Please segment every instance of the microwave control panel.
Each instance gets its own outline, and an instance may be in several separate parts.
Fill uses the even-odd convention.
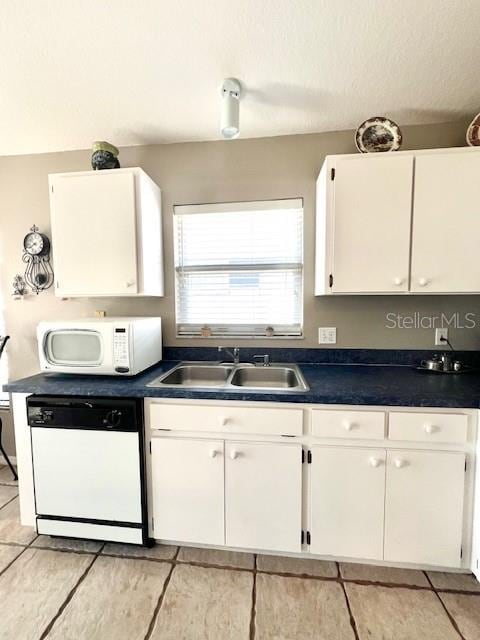
[[[115,327],[114,332],[113,347],[114,365],[116,371],[123,369],[128,373],[129,367],[128,338],[128,334],[125,327]]]

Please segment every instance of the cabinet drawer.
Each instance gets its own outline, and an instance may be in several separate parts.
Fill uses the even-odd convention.
[[[345,438],[349,439],[353,438],[364,439],[383,439],[385,436],[385,413],[380,411],[351,411],[329,410],[314,410],[312,412],[312,434],[317,437],[328,438]]]
[[[441,443],[462,443],[467,440],[468,420],[468,416],[463,414],[447,414],[420,412],[411,413],[403,412],[391,412],[389,415],[389,439],[399,441],[407,441]]]
[[[150,425],[152,429],[169,429],[175,431],[237,433],[300,436],[303,432],[303,411],[299,409],[283,409],[229,406],[183,405],[152,403],[150,407]]]

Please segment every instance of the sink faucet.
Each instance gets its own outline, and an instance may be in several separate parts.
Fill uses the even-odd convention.
[[[239,364],[240,360],[240,349],[237,347],[233,348],[233,352],[229,350],[229,349],[222,346],[218,346],[218,353],[225,352],[230,355],[230,356],[233,360],[234,365],[235,364]]]
[[[255,361],[258,359],[261,359],[262,361],[262,366],[267,367],[271,366],[270,365],[270,355],[268,354],[264,354],[262,355],[254,355],[252,359]]]

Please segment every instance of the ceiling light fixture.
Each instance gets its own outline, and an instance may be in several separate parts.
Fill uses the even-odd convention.
[[[241,84],[236,78],[228,78],[224,80],[221,91],[222,95],[221,124],[221,130],[222,136],[226,139],[232,139],[237,138],[240,132],[239,125],[239,104],[241,96]]]

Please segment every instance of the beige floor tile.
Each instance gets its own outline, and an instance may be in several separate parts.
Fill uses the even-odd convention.
[[[466,640],[478,640],[480,637],[480,595],[467,595],[442,593],[440,595],[445,605],[457,624],[460,631]]]
[[[254,569],[254,558],[253,554],[223,550],[208,549],[189,547],[181,547],[178,557],[178,561],[183,562],[188,562],[211,565],[231,568]]]
[[[223,569],[198,567],[189,565],[177,565],[174,570],[150,640],[248,640],[252,602],[253,573]]]
[[[344,593],[340,584],[334,582],[268,575],[259,573],[257,577],[256,594],[255,640],[354,640],[354,634],[352,630]]]
[[[4,570],[23,550],[24,548],[19,546],[1,545],[0,543],[0,572]],[[1,628],[1,621],[0,626]]]
[[[358,585],[351,583],[345,584],[353,615],[355,619],[360,640],[459,640],[458,636],[435,593],[427,590]]]
[[[480,592],[480,584],[472,574],[460,574],[441,572],[428,572],[428,575],[432,583],[436,589],[440,589],[464,591]]]
[[[403,569],[369,565],[350,563],[340,563],[340,572],[342,577],[347,580],[367,581],[418,586],[430,588],[430,585],[423,572],[417,570]]]
[[[70,554],[47,550],[27,549],[19,557],[0,577],[0,598],[1,608],[0,639],[7,640],[37,640],[53,618],[92,560],[92,556],[85,554]]]
[[[94,553],[99,551],[103,544],[102,542],[70,538],[53,537],[46,535],[39,535],[32,544],[31,547],[75,551],[80,551]]]
[[[122,556],[154,559],[159,560],[172,560],[177,552],[178,547],[169,545],[164,545],[158,544],[150,548],[127,544],[111,543],[107,543],[102,552],[104,554],[118,556]]]
[[[10,486],[0,485],[0,509],[18,495],[18,489],[14,486]]]
[[[335,562],[317,560],[313,559],[297,558],[277,556],[259,555],[257,558],[257,570],[275,573],[295,574],[300,576],[329,577],[337,577],[338,572],[337,567]]]
[[[19,521],[19,506],[18,497],[9,503],[0,510],[0,542],[10,542],[27,545],[36,538],[37,534],[34,528],[22,526]]]
[[[0,484],[6,484],[16,486],[18,485],[18,480],[14,480],[13,475],[11,471],[8,466],[4,465],[6,466],[0,466]]]
[[[85,579],[80,585],[72,599],[54,625],[47,640],[143,640],[147,631],[166,579],[171,569],[171,565],[138,559],[116,558],[99,556]]]

